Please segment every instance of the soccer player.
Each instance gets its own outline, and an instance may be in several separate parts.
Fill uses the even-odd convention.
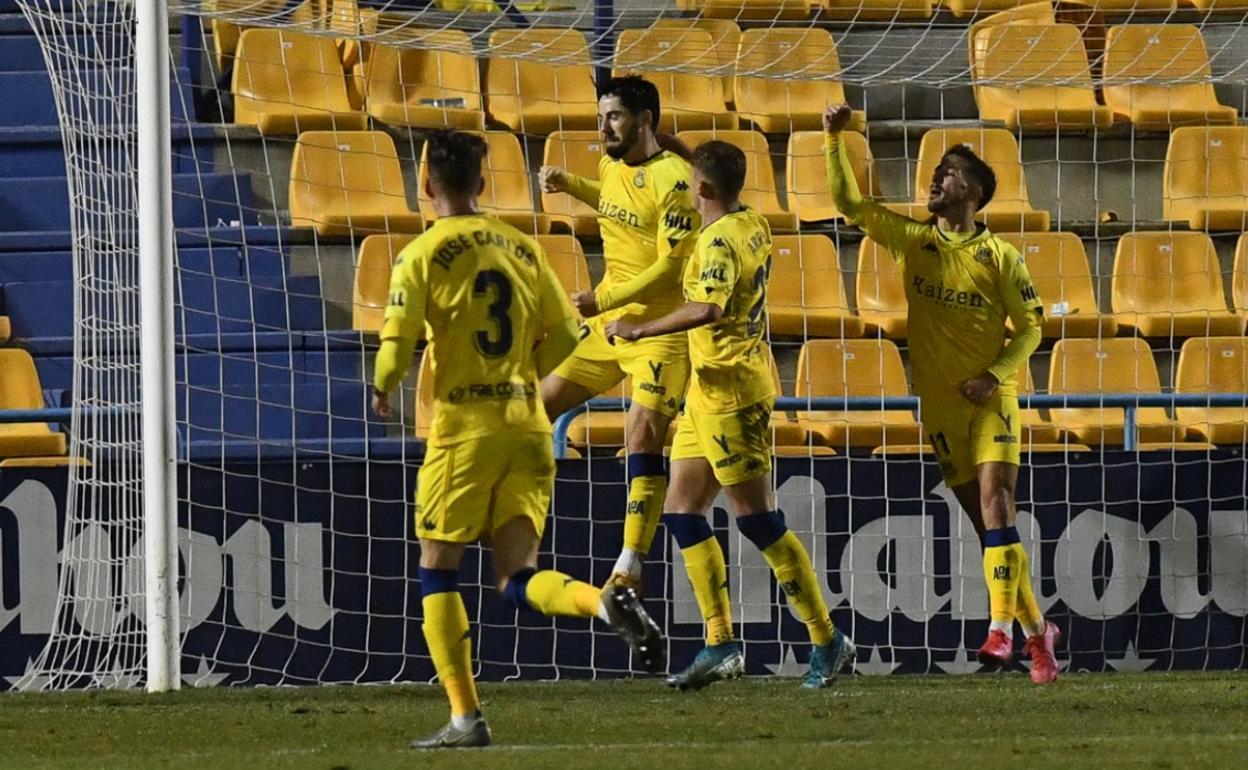
[[[665,667],[662,636],[631,589],[620,586],[602,590],[555,571],[537,569],[537,549],[544,527],[555,472],[550,424],[538,395],[539,377],[551,371],[576,345],[573,313],[539,244],[512,227],[478,210],[477,198],[484,186],[481,168],[487,145],[476,135],[450,132],[429,134],[427,192],[439,216],[433,226],[401,251],[394,268],[375,372],[373,410],[382,417],[390,416],[389,398],[411,365],[417,339],[428,336],[426,355],[432,356],[434,412],[424,461],[420,469],[414,521],[421,548],[420,569],[425,636],[436,671],[451,702],[451,720],[441,731],[411,744],[418,749],[488,745],[490,736],[473,683],[469,623],[457,582],[457,573],[466,545],[480,539],[490,541],[497,589],[513,606],[528,606],[548,616],[600,617],[627,640],[649,671]]]
[[[740,532],[761,550],[796,614],[807,626],[814,647],[804,687],[827,687],[855,653],[852,641],[833,626],[807,551],[776,509],[771,478],[770,416],[776,394],[771,371],[771,354],[766,338],[765,298],[771,258],[771,235],[766,219],[738,202],[747,169],[743,151],[723,141],[710,141],[694,150],[692,176],[693,200],[704,224],[684,278],[684,304],[663,316],[647,320],[617,319],[605,327],[608,338],[635,341],[687,332],[694,373],[671,452],[672,479],[663,520],[679,546],[706,626],[707,645],[685,670],[668,678],[669,686],[696,690],[720,679],[739,677],[745,668],[740,644],[733,637],[724,555],[705,517],[721,487],[727,492]]]
[[[1027,635],[1024,651],[1032,660],[1031,680],[1036,683],[1053,682],[1059,674],[1053,651],[1060,637],[1057,627],[1044,619],[1036,601],[1029,576],[1028,558],[1015,527],[1015,491],[1019,468],[1021,435],[1016,377],[1040,342],[1043,307],[1019,251],[975,222],[974,215],[991,201],[996,183],[992,169],[966,146],[949,147],[934,173],[927,205],[933,221],[921,222],[894,213],[861,197],[840,134],[852,114],[848,104],[828,108],[824,115],[826,162],[832,198],[845,216],[902,263],[909,310],[909,345],[914,391],[920,399],[922,420],[945,480],[971,518],[984,546],[984,571],[990,598],[990,633],[977,654],[981,663],[998,667],[1008,666],[1013,658],[1012,625],[1017,618]],[[1007,316],[1015,331],[1008,344],[1005,339]]]
[[[542,400],[552,418],[613,387],[626,376],[632,376],[631,406],[626,419],[627,476],[629,485],[622,550],[607,585],[625,584],[640,592],[643,561],[650,548],[661,516],[667,484],[663,448],[671,420],[676,416],[688,380],[688,347],[685,333],[666,334],[637,342],[617,340],[611,345],[602,332],[608,322],[621,318],[640,322],[660,317],[680,304],[680,280],[699,225],[689,197],[689,163],[677,154],[663,148],[656,133],[660,116],[659,93],[653,84],[639,77],[612,78],[599,92],[599,121],[607,154],[600,161],[596,182],[548,165],[539,171],[544,191],[568,193],[597,209],[605,256],[605,277],[594,291],[579,292],[571,298],[586,322],[580,329],[580,342],[571,356],[542,382]]]

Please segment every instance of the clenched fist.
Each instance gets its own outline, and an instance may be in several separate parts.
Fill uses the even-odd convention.
[[[552,166],[542,166],[539,171],[539,183],[543,192],[550,193],[559,193],[566,192],[568,179],[567,174],[564,169]]]
[[[830,106],[824,112],[822,119],[824,130],[828,133],[838,133],[845,129],[852,117],[852,109],[848,104],[842,103],[841,104]]]

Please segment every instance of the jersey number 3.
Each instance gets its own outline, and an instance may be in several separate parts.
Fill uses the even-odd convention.
[[[512,285],[507,275],[500,270],[483,270],[476,275],[473,288],[473,296],[477,299],[493,292],[493,300],[488,308],[488,314],[493,328],[477,331],[475,337],[477,347],[485,358],[499,358],[505,356],[511,349],[513,342],[513,328],[509,314],[513,296]]]

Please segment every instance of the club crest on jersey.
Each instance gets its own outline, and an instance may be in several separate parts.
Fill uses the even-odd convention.
[[[674,190],[679,192],[683,191],[687,191],[690,189],[688,183],[683,180],[679,180],[674,186]]]
[[[993,255],[991,249],[985,247],[981,247],[974,252],[974,259],[978,262],[985,265],[991,265],[993,261]]]
[[[638,188],[644,188],[646,184],[646,177],[644,169],[638,169],[633,179],[634,186]]]

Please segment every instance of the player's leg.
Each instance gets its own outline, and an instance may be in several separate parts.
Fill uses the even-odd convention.
[[[551,420],[584,403],[596,395],[594,391],[584,385],[564,378],[557,373],[551,373],[540,381],[540,394],[547,414]]]

